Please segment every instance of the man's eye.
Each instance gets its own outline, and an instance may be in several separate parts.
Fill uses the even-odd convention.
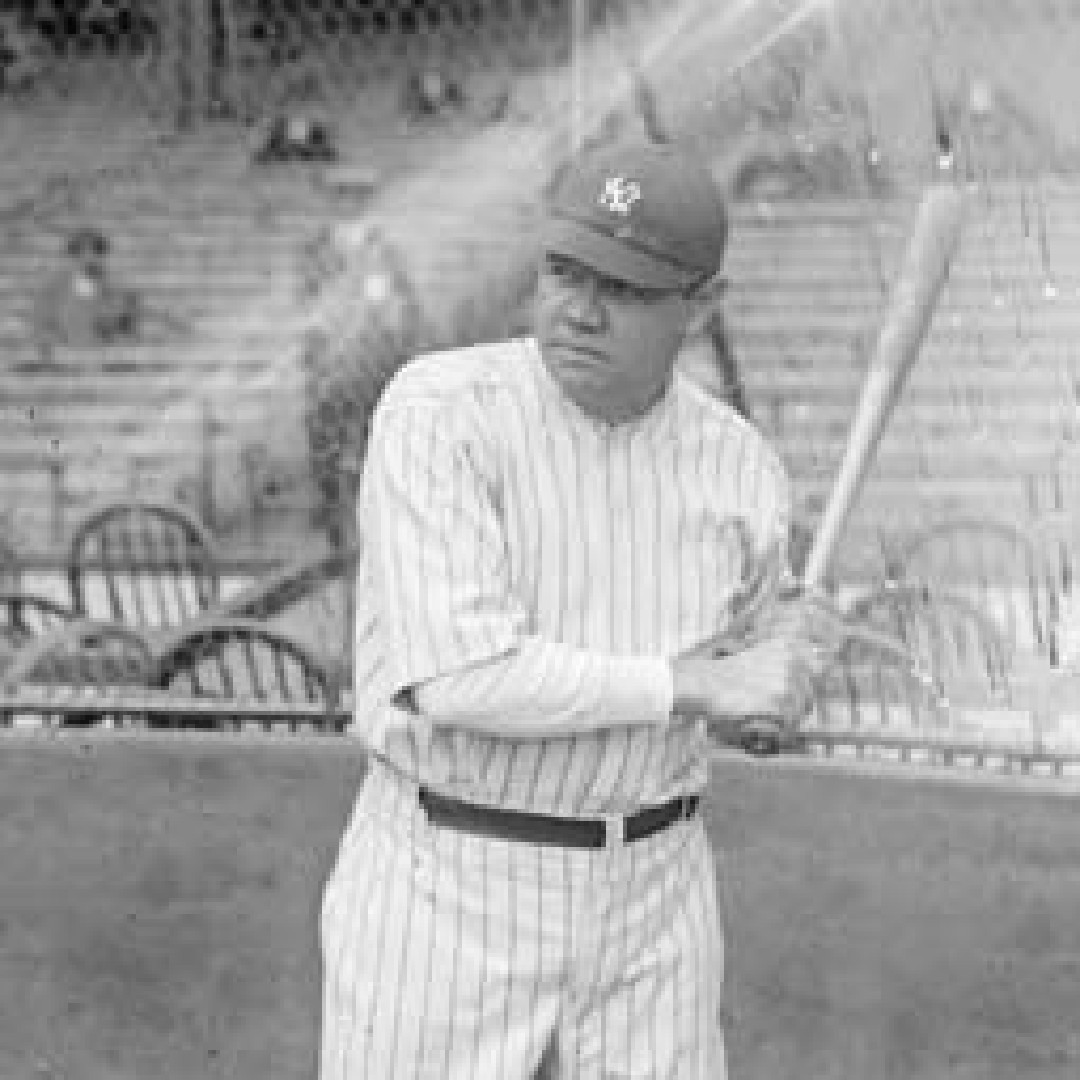
[[[602,290],[611,298],[620,302],[636,302],[645,299],[648,295],[645,291],[630,283],[616,279],[605,279]]]
[[[613,298],[624,301],[628,301],[637,299],[639,295],[639,290],[629,283],[617,280],[613,280],[608,285],[606,290]]]
[[[562,282],[570,283],[578,281],[582,278],[581,272],[568,263],[555,260],[552,260],[547,263],[546,270],[548,275]]]

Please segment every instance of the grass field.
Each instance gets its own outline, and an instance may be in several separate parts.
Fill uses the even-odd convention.
[[[0,756],[0,1076],[7,1080],[246,1080],[312,1080],[319,994],[315,923],[320,888],[363,767],[356,749],[338,741],[255,744],[229,740],[12,737]],[[708,827],[718,848],[730,941],[730,1057],[735,1080],[999,1080],[1064,1080],[1080,1075],[1080,832],[1075,799],[938,782],[890,780],[726,762],[716,765],[707,806]]]

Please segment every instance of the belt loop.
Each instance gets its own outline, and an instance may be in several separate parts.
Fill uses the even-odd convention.
[[[605,815],[604,819],[605,827],[605,849],[618,849],[626,846],[626,832],[625,817],[617,815]]]

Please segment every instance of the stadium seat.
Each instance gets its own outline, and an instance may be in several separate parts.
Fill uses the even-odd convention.
[[[328,726],[339,727],[336,709],[340,696],[340,684],[309,648],[288,633],[254,620],[210,617],[174,634],[159,647],[154,682],[159,688],[169,689],[185,698],[201,698],[221,701],[222,710],[211,715],[187,716],[181,712],[157,723],[172,727],[191,728],[215,728],[244,725],[238,714],[229,714],[230,701],[249,710],[267,702],[326,706]],[[288,726],[297,728],[298,720]]]
[[[127,723],[131,721],[130,711],[110,713],[97,701],[89,711],[80,698],[94,696],[103,691],[121,701],[125,687],[148,687],[155,669],[153,652],[146,639],[135,629],[117,624],[88,619],[74,619],[26,642],[13,653],[3,675],[4,688],[16,691],[29,687],[37,691],[55,692],[56,713],[51,713],[38,702],[29,719],[33,725],[86,727],[115,723],[122,715]],[[8,709],[0,719],[5,724],[11,724],[19,709]]]
[[[0,637],[6,645],[19,646],[34,638],[61,628],[78,617],[74,609],[50,598],[17,591],[0,591]]]
[[[140,501],[117,502],[91,512],[75,528],[68,551],[67,572],[73,605],[80,615],[148,629],[177,627],[212,608],[217,602],[220,587],[217,552],[211,535],[191,512],[180,505]]]

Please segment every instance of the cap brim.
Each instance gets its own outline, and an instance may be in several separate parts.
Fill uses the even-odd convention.
[[[703,276],[701,272],[682,269],[665,260],[659,259],[640,249],[631,248],[625,243],[598,230],[572,220],[553,216],[547,221],[543,235],[544,252],[570,257],[603,274],[645,289],[665,290],[683,290],[699,282]]]

